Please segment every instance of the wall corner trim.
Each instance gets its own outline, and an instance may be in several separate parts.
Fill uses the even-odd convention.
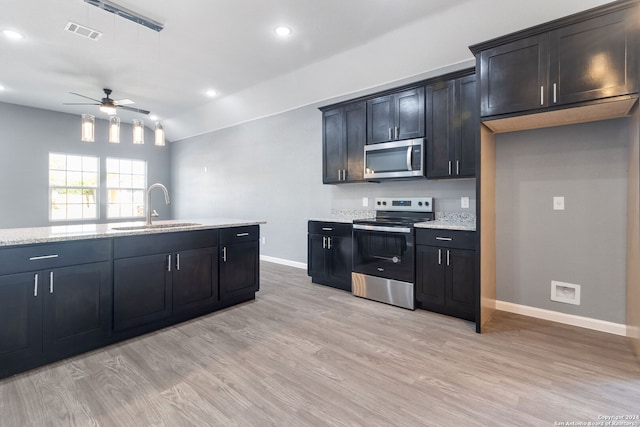
[[[556,322],[612,334],[623,336],[627,336],[627,329],[626,325],[607,321],[553,311],[529,306],[521,305],[509,302],[496,300],[496,309],[499,310]]]
[[[301,269],[307,269],[307,264],[305,263],[298,262],[280,258],[263,255],[260,255],[260,260],[263,261],[270,262],[283,265]]]

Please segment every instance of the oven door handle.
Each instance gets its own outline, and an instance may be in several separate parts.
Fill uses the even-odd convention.
[[[352,229],[371,231],[376,231],[393,233],[412,234],[412,229],[408,227],[398,227],[380,226],[361,224],[354,224]]]

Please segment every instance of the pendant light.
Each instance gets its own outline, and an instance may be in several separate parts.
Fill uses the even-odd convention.
[[[133,143],[136,144],[144,144],[144,125],[142,120],[133,119]]]
[[[81,135],[81,141],[88,142],[94,142],[95,121],[95,117],[90,114],[82,114]]]
[[[115,116],[111,116],[109,119],[109,142],[112,143],[120,143],[120,121],[119,117]]]
[[[165,146],[165,134],[163,126],[160,122],[156,122],[155,129],[155,145],[158,146]]]

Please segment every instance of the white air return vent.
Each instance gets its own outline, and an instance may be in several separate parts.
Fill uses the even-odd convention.
[[[76,23],[70,21],[65,25],[65,30],[69,31],[80,36],[94,40],[98,40],[102,35],[102,33],[98,31]]]

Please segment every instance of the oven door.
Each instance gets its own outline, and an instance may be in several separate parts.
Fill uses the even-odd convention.
[[[357,273],[396,280],[410,283],[414,283],[414,233],[411,227],[381,226],[366,224],[353,224],[353,271]]]

